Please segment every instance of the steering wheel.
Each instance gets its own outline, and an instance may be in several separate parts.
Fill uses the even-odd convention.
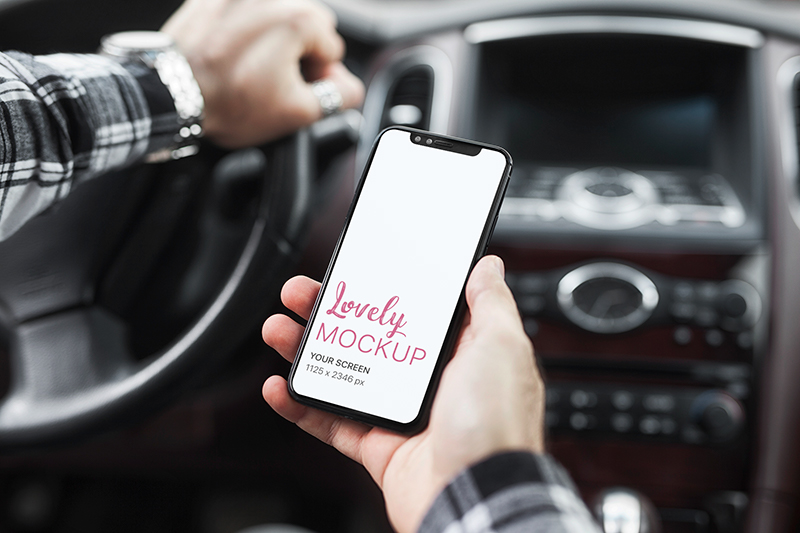
[[[262,148],[226,153],[207,146],[198,156],[157,166],[147,165],[99,178],[77,187],[63,203],[33,220],[0,245],[0,342],[5,338],[10,364],[5,397],[0,400],[0,448],[5,449],[52,443],[97,430],[167,402],[234,347],[263,320],[298,255],[318,184],[314,176],[319,149],[338,150],[357,138],[358,112],[349,112],[326,119],[286,139]]]

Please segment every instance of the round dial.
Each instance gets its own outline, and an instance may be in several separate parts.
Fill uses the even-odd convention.
[[[690,411],[690,417],[706,434],[710,440],[720,442],[732,440],[739,435],[744,425],[745,418],[744,411],[740,403],[728,393],[717,390],[710,390],[701,394],[693,401]]]
[[[642,273],[628,266],[616,263],[592,263],[578,268],[565,275],[559,283],[557,296],[559,305],[566,316],[576,324],[589,331],[600,333],[617,333],[630,330],[642,324],[652,313],[658,301],[658,292],[653,282]]]
[[[634,228],[650,223],[654,220],[658,211],[653,207],[659,204],[659,193],[654,184],[647,178],[634,172],[614,167],[597,167],[576,172],[563,179],[557,193],[557,198],[564,203],[565,217],[584,226],[608,230],[617,230]]]

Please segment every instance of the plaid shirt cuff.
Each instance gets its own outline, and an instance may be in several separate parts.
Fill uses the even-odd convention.
[[[0,53],[0,240],[7,238],[31,218],[66,196],[75,184],[139,160],[146,154],[170,145],[178,129],[177,115],[171,100],[164,101],[166,89],[148,73],[97,55],[58,54],[46,56],[33,56],[18,52]]]
[[[526,452],[510,452],[494,456],[466,470],[453,480],[437,498],[421,524],[419,533],[478,533],[522,531],[530,533],[599,533],[600,531],[580,497],[567,473],[550,455],[536,455]]]
[[[176,137],[180,128],[180,124],[173,97],[161,80],[157,72],[140,63],[134,62],[125,62],[121,65],[132,75],[141,89],[149,110],[151,124],[149,140],[146,153],[150,154],[165,148],[174,148],[176,144]]]

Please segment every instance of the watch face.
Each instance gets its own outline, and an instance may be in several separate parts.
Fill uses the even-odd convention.
[[[174,41],[170,36],[162,32],[146,31],[133,31],[112,34],[103,38],[102,43],[102,48],[104,52],[114,55],[127,56],[132,53],[146,51],[158,51],[168,49],[174,47]]]

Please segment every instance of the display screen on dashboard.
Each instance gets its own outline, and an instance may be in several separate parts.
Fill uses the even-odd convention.
[[[578,35],[572,34],[485,43],[481,51],[477,115],[473,135],[507,147],[517,163],[531,162],[548,165],[585,167],[607,165],[631,168],[675,167],[722,171],[713,167],[724,156],[726,131],[731,129],[726,117],[731,115],[744,70],[741,49],[685,39],[636,35]]]
[[[578,104],[561,100],[508,98],[499,118],[506,124],[508,136],[505,143],[511,153],[518,159],[532,161],[592,165],[653,166],[709,168],[711,161],[711,148],[717,113],[717,103],[712,95],[697,94],[668,97],[661,95],[629,101],[622,101],[611,98],[584,99]]]

